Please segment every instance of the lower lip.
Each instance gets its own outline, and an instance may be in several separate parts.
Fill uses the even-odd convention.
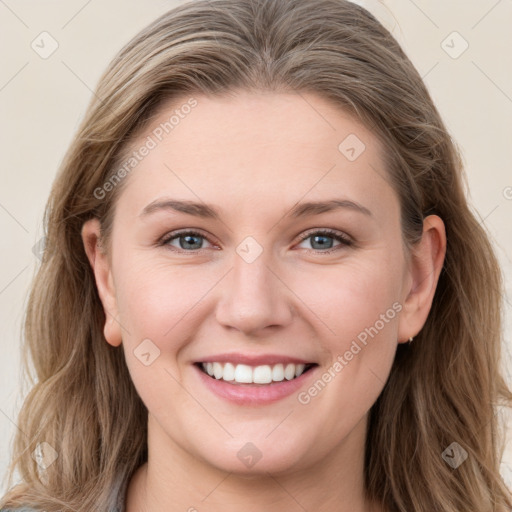
[[[240,405],[262,405],[276,402],[290,395],[299,390],[312,375],[317,370],[318,366],[312,368],[300,376],[289,381],[286,380],[263,385],[259,384],[233,384],[224,380],[211,377],[201,370],[197,365],[193,365],[194,369],[198,372],[200,378],[207,388],[219,397]]]

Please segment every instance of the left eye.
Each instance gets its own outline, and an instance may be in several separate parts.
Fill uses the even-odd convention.
[[[331,252],[328,250],[336,250],[336,247],[343,246],[350,246],[352,243],[350,239],[346,236],[339,233],[332,231],[329,230],[325,231],[321,231],[311,232],[302,237],[301,243],[305,241],[310,240],[312,245],[317,245],[318,248],[314,247],[312,250],[323,252]],[[336,240],[340,242],[338,246],[333,247],[332,242],[333,241],[329,242],[329,239]],[[326,251],[320,249],[329,249]]]

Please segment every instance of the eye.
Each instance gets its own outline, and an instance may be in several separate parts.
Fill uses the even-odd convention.
[[[347,247],[353,245],[353,241],[345,234],[329,229],[310,231],[301,237],[300,243],[311,240],[312,250],[316,252],[329,253],[337,250],[344,246]],[[161,239],[158,245],[171,247],[179,252],[193,252],[202,250],[203,241],[205,240],[209,242],[206,236],[197,231],[187,230],[175,232],[170,233]],[[333,246],[332,240],[340,242],[337,246]]]
[[[328,229],[311,231],[301,237],[301,243],[307,240],[311,240],[312,250],[327,253],[337,250],[343,246],[351,246],[353,243],[349,237],[339,232]],[[341,243],[337,246],[333,246],[333,239]]]
[[[202,240],[207,240],[204,235],[196,231],[183,231],[179,232],[173,232],[166,236],[160,241],[160,245],[170,246],[182,251],[187,252],[197,251],[202,249]],[[177,242],[178,246],[177,246],[170,242]]]

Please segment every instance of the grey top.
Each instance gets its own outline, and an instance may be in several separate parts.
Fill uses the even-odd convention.
[[[0,512],[40,512],[35,509],[27,507],[21,507],[23,508],[9,509],[1,509]]]
[[[22,507],[24,508],[8,509],[1,509],[0,512],[39,512],[32,508]]]
[[[39,512],[32,508],[22,507],[24,508],[8,509],[1,509],[0,512]]]

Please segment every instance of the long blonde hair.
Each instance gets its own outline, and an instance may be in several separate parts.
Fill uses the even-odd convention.
[[[393,512],[496,512],[512,507],[512,497],[498,473],[504,446],[496,413],[500,405],[511,406],[512,394],[500,372],[502,333],[502,276],[487,233],[468,206],[461,157],[415,68],[389,32],[366,10],[345,0],[196,0],[169,11],[143,30],[119,52],[104,74],[55,180],[45,214],[46,250],[31,289],[24,326],[24,372],[29,375],[29,355],[37,376],[20,410],[9,474],[9,491],[0,502],[1,506],[38,505],[48,510],[105,511],[121,506],[126,486],[134,471],[147,460],[147,411],[131,381],[121,348],[109,345],[102,334],[105,317],[81,239],[81,227],[88,218],[98,217],[108,238],[113,208],[123,183],[100,199],[95,191],[112,178],[132,137],[154,115],[164,100],[196,94],[217,94],[236,89],[317,93],[358,117],[386,146],[386,167],[400,199],[403,237],[408,249],[421,239],[423,217],[434,212],[445,221],[448,249],[430,313],[424,327],[411,345],[400,345],[386,386],[370,412],[365,460],[365,488],[368,495]],[[469,454],[456,470],[446,463],[441,454],[455,441]],[[37,446],[58,457],[42,472],[32,454]],[[12,487],[13,471],[19,470],[22,482]]]

